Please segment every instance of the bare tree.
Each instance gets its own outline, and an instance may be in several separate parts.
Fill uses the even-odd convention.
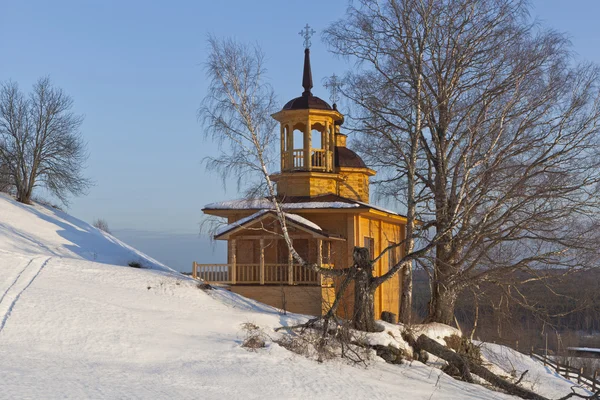
[[[560,266],[564,271],[593,265],[597,246],[600,169],[598,130],[600,107],[598,68],[590,64],[574,64],[566,37],[530,22],[526,0],[359,0],[351,3],[343,20],[332,24],[324,37],[335,53],[356,61],[359,67],[347,75],[344,93],[356,106],[353,121],[365,144],[362,150],[369,162],[385,174],[378,185],[383,194],[404,202],[409,212],[413,207],[422,229],[432,233],[420,236],[436,249],[422,262],[430,276],[432,290],[428,320],[451,324],[454,320],[454,307],[458,294],[467,289],[476,290],[479,282],[499,283],[510,297],[525,304],[527,294],[518,292],[508,276],[524,281],[546,279],[548,266]],[[416,158],[407,157],[417,145]]]
[[[73,100],[60,89],[53,86],[48,78],[42,78],[35,83],[33,90],[27,98],[15,82],[8,82],[0,85],[0,163],[6,167],[16,191],[17,200],[24,203],[30,203],[34,188],[40,184],[44,186],[66,204],[68,194],[81,195],[91,185],[90,181],[82,176],[82,171],[87,155],[84,142],[79,132],[83,118],[71,112]]]
[[[272,88],[264,82],[263,53],[256,47],[250,47],[231,40],[219,40],[210,36],[209,41],[210,51],[206,69],[210,84],[208,93],[198,113],[206,128],[204,134],[222,144],[222,155],[210,159],[210,166],[220,171],[224,179],[230,176],[244,176],[244,180],[254,182],[253,187],[262,186],[275,209],[283,237],[295,261],[305,267],[323,275],[341,277],[341,284],[336,290],[336,297],[329,310],[323,318],[326,331],[329,319],[334,318],[346,288],[354,284],[354,309],[352,323],[357,330],[375,331],[374,296],[376,289],[414,259],[426,252],[427,247],[412,252],[410,247],[398,264],[380,276],[373,276],[373,266],[388,250],[405,245],[407,241],[390,246],[376,257],[363,248],[354,248],[354,265],[332,269],[327,269],[307,262],[295,250],[287,230],[285,217],[268,170],[271,146],[278,138],[276,123],[270,116],[275,110],[276,103]]]

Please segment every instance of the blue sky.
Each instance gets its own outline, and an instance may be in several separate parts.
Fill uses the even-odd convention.
[[[89,222],[98,217],[106,219],[113,230],[148,231],[164,234],[197,234],[203,204],[238,196],[233,185],[224,191],[219,179],[204,170],[200,159],[216,150],[214,145],[203,140],[195,112],[205,94],[206,84],[202,64],[206,56],[206,35],[231,36],[259,44],[267,54],[270,79],[282,104],[301,93],[302,39],[297,33],[307,22],[318,31],[344,15],[347,0],[259,1],[173,1],[0,0],[0,81],[13,79],[26,91],[38,77],[47,75],[75,99],[75,111],[86,116],[82,129],[89,146],[90,156],[86,173],[96,183],[87,196],[73,199],[68,212]],[[532,2],[532,14],[540,18],[544,24],[569,34],[576,52],[581,59],[600,62],[600,27],[596,19],[600,12],[600,0],[537,0]],[[332,73],[342,74],[347,66],[328,52],[316,35],[311,48],[315,94],[327,99],[327,93],[319,82]]]

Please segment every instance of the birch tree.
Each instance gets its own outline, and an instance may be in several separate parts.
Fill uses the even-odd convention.
[[[344,18],[331,24],[324,36],[332,51],[358,64],[347,76],[344,93],[356,107],[352,120],[365,145],[362,151],[369,163],[385,175],[378,183],[381,194],[405,202],[408,211],[414,210],[423,230],[431,229],[426,241],[434,250],[421,260],[430,277],[432,291],[427,320],[453,324],[457,296],[466,289],[476,290],[481,281],[499,284],[512,299],[526,303],[526,293],[519,293],[507,276],[518,277],[523,281],[545,280],[547,268],[558,267],[565,271],[595,265],[597,248],[600,168],[598,125],[600,119],[599,72],[595,65],[575,62],[568,40],[561,34],[532,23],[525,0],[358,0],[351,2]]]

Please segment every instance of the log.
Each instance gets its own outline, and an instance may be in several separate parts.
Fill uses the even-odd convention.
[[[421,334],[416,341],[417,351],[424,350],[443,359],[457,368],[461,376],[461,379],[467,382],[473,383],[473,379],[471,375],[468,362],[462,357],[453,351],[426,336],[427,335]]]
[[[548,400],[548,399],[533,392],[512,383],[494,374],[486,368],[472,361],[467,358],[463,357],[437,342],[422,334],[417,340],[416,344],[419,348],[428,352],[438,357],[443,359],[458,369],[461,374],[462,379],[468,382],[473,382],[471,374],[472,373],[482,378],[494,386],[500,388],[508,393],[525,399],[536,400]]]

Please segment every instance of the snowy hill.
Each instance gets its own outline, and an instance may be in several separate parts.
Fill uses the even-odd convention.
[[[64,213],[40,206],[22,205],[5,196],[0,197],[0,399],[40,398],[90,398],[249,399],[360,398],[461,399],[507,399],[512,397],[479,386],[459,382],[441,373],[439,369],[419,363],[391,365],[376,357],[368,368],[355,366],[336,360],[321,364],[290,352],[269,341],[265,349],[252,353],[239,346],[243,336],[240,324],[252,321],[274,336],[273,327],[297,323],[305,317],[292,315],[282,316],[276,310],[223,290],[200,291],[196,283],[93,227]],[[538,364],[536,383],[543,394],[554,397],[568,393],[571,385]],[[150,268],[138,269],[125,266],[133,259]],[[488,358],[503,351],[491,347]]]

